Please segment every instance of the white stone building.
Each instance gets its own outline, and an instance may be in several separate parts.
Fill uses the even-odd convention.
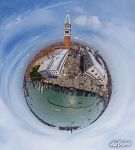
[[[86,73],[86,75],[91,77],[95,80],[96,80],[99,85],[103,85],[105,88],[107,81],[107,75],[105,69],[106,68],[97,62],[97,61],[91,52],[89,52],[86,50],[84,55],[83,58],[83,62],[84,60],[83,65],[84,69],[83,71],[85,75]]]
[[[65,62],[68,55],[68,49],[60,49],[56,51],[52,56],[45,60],[44,61],[39,68],[38,72],[39,72],[44,76],[49,77],[47,78],[56,77],[60,76],[62,68],[63,68]]]

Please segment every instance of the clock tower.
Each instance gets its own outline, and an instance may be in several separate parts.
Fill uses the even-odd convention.
[[[64,40],[65,48],[69,49],[70,47],[71,33],[71,27],[69,14],[67,14],[66,17],[64,27]]]

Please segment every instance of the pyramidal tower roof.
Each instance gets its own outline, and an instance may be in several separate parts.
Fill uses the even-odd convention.
[[[67,13],[65,21],[65,24],[70,24],[70,18],[69,13]]]

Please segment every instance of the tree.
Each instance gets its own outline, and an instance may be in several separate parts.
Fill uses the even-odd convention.
[[[38,68],[39,70],[40,65],[35,66],[33,67],[31,72],[30,73],[30,77],[32,81],[40,81],[42,79],[42,75],[38,72]]]

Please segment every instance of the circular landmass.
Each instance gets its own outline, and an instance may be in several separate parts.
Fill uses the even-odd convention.
[[[85,44],[78,42],[72,42],[70,48],[71,49],[66,49],[63,42],[58,42],[51,45],[41,50],[33,59],[29,65],[26,71],[24,79],[24,93],[28,106],[33,114],[42,122],[47,125],[62,130],[70,130],[70,131],[82,128],[87,126],[91,124],[97,120],[102,114],[105,110],[110,100],[112,87],[111,82],[111,77],[106,63],[97,51],[93,48]]]

